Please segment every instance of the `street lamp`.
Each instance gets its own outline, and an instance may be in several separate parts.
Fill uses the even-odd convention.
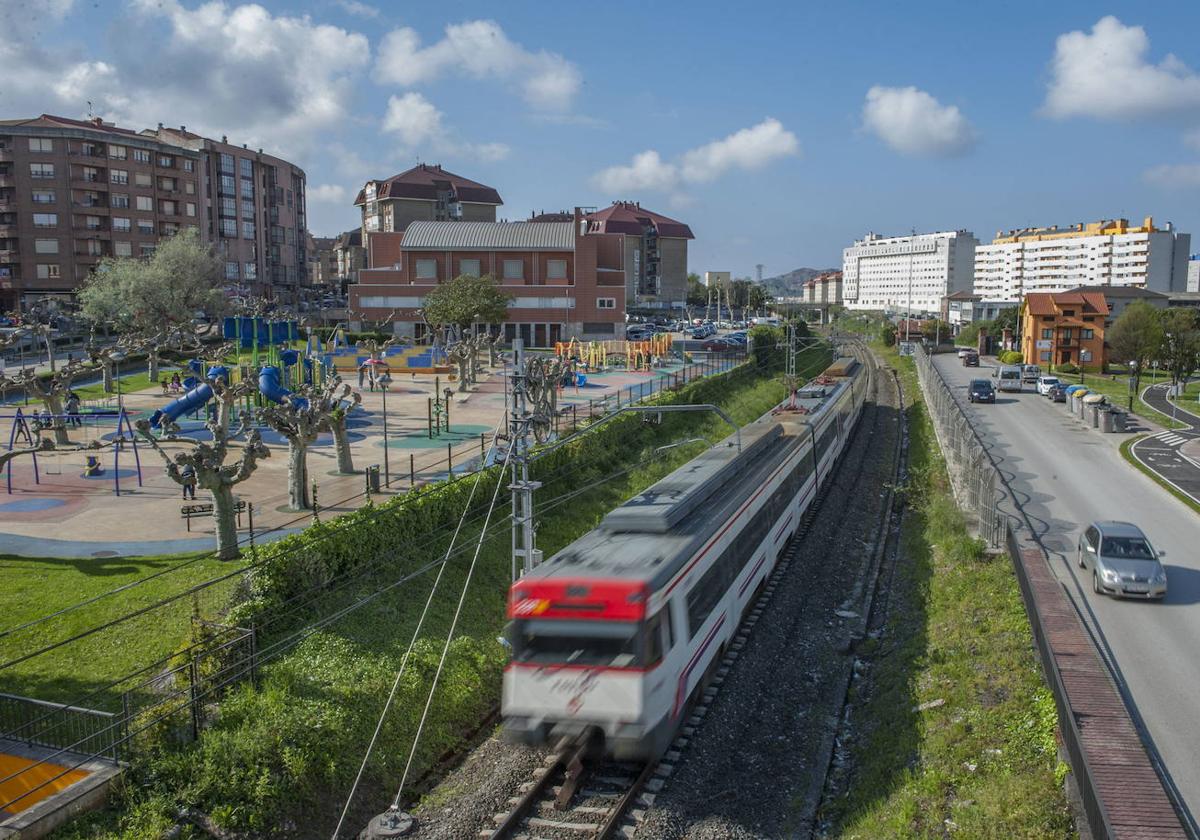
[[[119,370],[119,363],[127,357],[124,352],[118,350],[110,354],[110,358],[114,365],[114,374],[116,382],[118,401],[118,405],[119,413],[123,406],[122,394]]]
[[[391,379],[390,374],[385,372],[384,376],[379,379],[382,395],[383,428],[384,468],[384,485],[386,489],[390,484],[390,475],[387,410],[386,397]]]
[[[1138,365],[1137,360],[1132,360],[1128,363],[1130,368],[1128,406],[1130,412],[1133,412],[1133,402],[1135,390],[1135,380],[1137,367]]]

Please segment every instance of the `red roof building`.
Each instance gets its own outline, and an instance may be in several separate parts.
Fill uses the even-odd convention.
[[[623,201],[586,215],[588,233],[622,236],[624,255],[623,267],[626,279],[626,293],[630,312],[644,314],[666,309],[683,309],[686,303],[687,281],[687,241],[695,238],[688,225],[642,207],[636,202]]]

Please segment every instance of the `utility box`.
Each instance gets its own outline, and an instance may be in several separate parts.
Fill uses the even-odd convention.
[[[366,488],[368,492],[377,493],[381,491],[380,468],[377,464],[366,467],[365,476]]]

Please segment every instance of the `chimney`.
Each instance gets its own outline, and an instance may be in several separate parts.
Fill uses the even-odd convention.
[[[226,144],[228,143],[227,135],[222,135],[221,143]]]
[[[243,143],[243,149],[247,149],[248,148],[246,143]]]
[[[263,150],[264,149],[260,148],[257,150],[259,155],[263,154]]]
[[[162,122],[157,123],[157,129],[158,131],[162,131],[164,126]]]
[[[180,131],[181,133],[186,132],[186,127],[185,125],[181,125],[180,127]]]

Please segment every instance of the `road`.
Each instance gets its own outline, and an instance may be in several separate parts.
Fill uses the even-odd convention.
[[[968,405],[965,387],[970,379],[991,374],[989,368],[964,368],[953,354],[935,356],[935,363],[956,394],[1015,495],[1014,499],[1052,560],[1052,564],[1116,672],[1126,699],[1142,722],[1174,785],[1193,815],[1200,814],[1200,727],[1196,720],[1197,699],[1200,695],[1200,659],[1194,651],[1200,628],[1200,516],[1123,460],[1116,445],[1123,436],[1102,434],[1070,416],[1062,404],[1056,404],[1030,390],[1019,394],[1000,393],[996,404]],[[1077,540],[1089,522],[1101,519],[1123,519],[1140,525],[1164,556],[1168,577],[1168,595],[1163,603],[1120,601],[1092,593],[1090,574],[1076,565]]]

